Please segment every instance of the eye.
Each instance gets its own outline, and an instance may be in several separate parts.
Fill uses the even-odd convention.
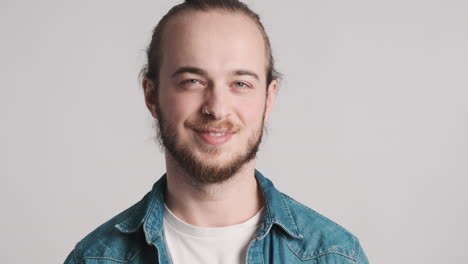
[[[251,84],[250,86],[248,83],[241,81],[237,81],[233,83],[236,88],[251,88]]]
[[[192,89],[196,88],[201,87],[203,86],[202,82],[197,79],[187,79],[185,80],[184,80],[180,83],[180,87],[188,89]]]
[[[194,79],[188,79],[190,80],[186,80],[182,83],[192,84],[194,84],[198,83],[198,80]]]
[[[243,87],[246,86],[246,83],[242,82],[235,82],[235,85],[239,87]]]

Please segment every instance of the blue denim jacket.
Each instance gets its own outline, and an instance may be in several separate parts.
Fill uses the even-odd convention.
[[[264,177],[260,172],[256,171],[255,176],[262,190],[266,202],[263,223],[258,231],[256,237],[249,243],[246,258],[246,263],[255,264],[276,263],[341,264],[367,264],[368,262],[357,238],[342,227],[277,190],[269,179]],[[164,196],[166,185],[166,175],[154,184],[153,188],[142,200],[97,228],[78,243],[66,259],[64,264],[92,264],[103,263],[112,264],[122,263],[143,264],[158,263],[162,264],[171,263],[170,257],[165,244],[163,228]]]

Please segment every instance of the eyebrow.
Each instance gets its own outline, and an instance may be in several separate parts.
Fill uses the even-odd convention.
[[[191,66],[182,66],[177,69],[171,76],[173,78],[179,75],[186,73],[190,73],[205,76],[207,75],[207,72],[203,69]],[[254,72],[249,70],[243,69],[238,69],[233,71],[232,70],[232,74],[238,76],[243,76],[245,75],[250,76],[256,79],[256,80],[260,80],[259,79],[258,75]]]
[[[260,80],[259,79],[258,75],[254,72],[249,70],[245,70],[239,69],[234,71],[234,75],[242,76],[245,75],[250,76],[256,79],[256,80]]]
[[[184,67],[180,67],[170,76],[173,78],[177,76],[178,75],[185,73],[191,73],[199,75],[206,75],[206,72],[203,70],[199,68],[190,66],[182,66]]]

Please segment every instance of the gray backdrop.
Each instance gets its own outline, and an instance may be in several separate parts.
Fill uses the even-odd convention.
[[[285,76],[259,158],[258,168],[282,190],[342,225],[360,238],[371,262],[382,264],[407,263],[464,263],[468,256],[467,200],[468,152],[468,2],[460,0],[334,1],[279,1],[248,1],[253,9],[260,13],[271,39],[278,68]],[[62,263],[77,241],[106,220],[139,200],[164,171],[163,157],[153,139],[152,120],[145,107],[137,75],[144,62],[144,50],[149,41],[153,26],[176,1],[110,1],[9,0],[0,2],[0,85],[1,149],[1,257],[2,263]]]

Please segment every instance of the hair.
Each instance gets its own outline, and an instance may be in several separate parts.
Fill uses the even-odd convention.
[[[170,19],[186,11],[207,11],[215,9],[223,10],[233,12],[239,12],[251,18],[258,26],[263,36],[265,44],[267,64],[266,71],[266,83],[267,87],[274,80],[279,81],[281,78],[281,74],[275,70],[270,42],[262,23],[261,23],[259,15],[254,12],[245,4],[237,0],[185,0],[184,2],[173,7],[162,18],[154,28],[151,41],[146,51],[147,57],[147,64],[142,69],[140,73],[140,78],[145,77],[152,81],[155,88],[158,88],[159,81],[159,77],[162,55],[161,46],[164,28]]]

